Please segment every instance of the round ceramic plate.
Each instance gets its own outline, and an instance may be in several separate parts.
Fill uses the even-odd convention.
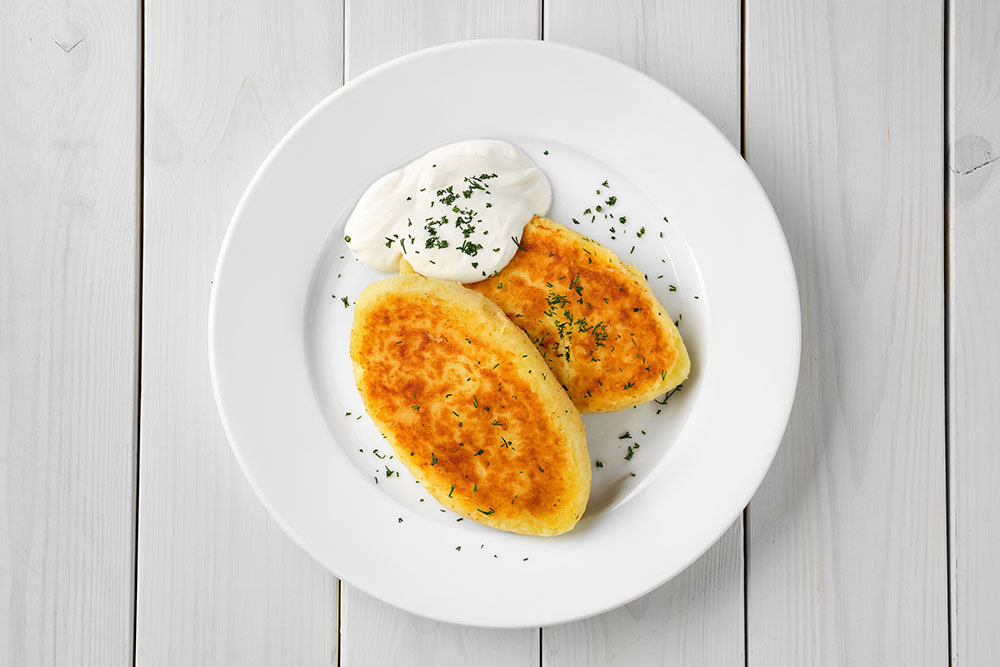
[[[593,615],[633,600],[678,574],[718,539],[749,501],[771,463],[787,421],[797,378],[801,334],[797,291],[787,246],[768,199],[744,162],[720,131],[678,96],[638,71],[589,52],[542,42],[476,41],[425,50],[380,66],[332,94],[297,123],[261,166],[238,206],[220,253],[211,302],[210,351],[216,398],[235,455],[266,508],[298,544],[343,580],[390,604],[435,619],[471,625],[517,627],[553,624]],[[387,277],[362,268],[345,247],[343,227],[354,204],[370,182],[437,146],[469,138],[500,138],[518,145],[545,171],[554,189],[553,218],[605,244],[646,273],[655,292],[678,324],[692,357],[692,377],[667,400],[612,414],[584,416],[594,473],[590,504],[576,528],[564,536],[543,538],[502,533],[443,510],[408,474],[368,418],[353,382],[348,345],[354,299],[368,283]],[[614,196],[612,220],[593,213]]]

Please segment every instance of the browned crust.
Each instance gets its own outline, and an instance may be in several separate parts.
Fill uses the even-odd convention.
[[[456,283],[427,279],[409,273],[369,286],[356,302],[350,345],[356,382],[369,414],[392,446],[396,455],[437,500],[458,513],[500,529],[532,535],[554,535],[570,530],[585,510],[590,485],[590,465],[583,426],[577,411],[524,333],[512,324],[493,303]]]
[[[497,276],[467,286],[492,300],[528,335],[581,412],[606,412],[619,410],[648,401],[682,383],[687,378],[691,364],[681,337],[663,305],[659,303],[641,272],[623,262],[609,249],[551,220],[537,216],[525,227],[518,252]]]

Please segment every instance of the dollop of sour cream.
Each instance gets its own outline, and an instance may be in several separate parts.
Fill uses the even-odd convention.
[[[515,254],[524,227],[534,215],[545,215],[551,206],[551,187],[547,178],[521,150],[509,143],[497,140],[470,140],[449,144],[435,149],[400,169],[387,174],[372,184],[360,198],[346,224],[345,239],[351,252],[367,267],[384,272],[397,272],[401,258],[405,258],[418,273],[428,277],[469,283],[482,280],[500,271]]]

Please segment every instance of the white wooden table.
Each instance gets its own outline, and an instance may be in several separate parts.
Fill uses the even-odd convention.
[[[1000,2],[990,0],[0,0],[0,665],[547,665],[1000,665],[1000,483]],[[206,330],[210,281],[219,245],[237,199],[268,150],[305,111],[347,80],[392,57],[435,43],[479,37],[519,37],[572,43],[616,57],[666,83],[703,110],[743,152],[776,207],[795,261],[803,305],[803,359],[796,405],[777,460],[743,517],[696,565],[649,596],[599,617],[559,627],[496,631],[448,626],[402,613],[338,582],[290,542],[257,501],[234,461],[219,422],[209,384]]]

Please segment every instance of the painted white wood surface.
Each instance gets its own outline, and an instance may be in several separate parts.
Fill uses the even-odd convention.
[[[355,587],[342,583],[341,627],[341,664],[345,667],[382,665],[423,667],[429,665],[473,665],[477,667],[505,667],[512,666],[535,667],[539,664],[539,629],[501,630],[464,627],[438,622],[408,613],[374,599]]]
[[[207,321],[210,284],[220,244],[237,200],[266,154],[299,117],[342,83],[342,13],[340,5],[322,0],[304,0],[293,5],[260,0],[230,3],[219,0],[145,0],[145,160],[143,318],[136,665],[336,665],[337,581],[290,541],[258,502],[232,456],[218,416],[210,385],[207,357]]]
[[[740,71],[741,49],[740,3],[730,0],[673,0],[666,2],[651,0],[586,0],[548,0],[545,4],[545,38],[602,53],[644,71],[685,97],[707,115],[738,148],[740,144],[741,93]],[[743,525],[740,519],[709,552],[682,574],[650,594],[619,609],[585,621],[543,629],[543,664],[549,667],[676,664],[716,666],[744,664],[744,597]]]
[[[132,641],[137,317],[136,298],[138,206],[138,18],[135,4],[126,0],[84,0],[75,4],[8,0],[0,1],[0,664],[13,667],[60,665],[131,665]]]
[[[422,619],[387,605],[345,584],[342,588],[341,619],[341,657],[343,665],[437,665],[534,666],[538,664],[539,629],[503,631],[455,626]],[[348,78],[356,76],[381,63],[414,50],[446,42],[477,38],[502,37],[533,39],[540,35],[540,7],[537,0],[507,0],[485,3],[456,0],[435,0],[415,3],[398,0],[348,0],[346,5],[345,56]]]
[[[1000,348],[997,343],[1000,330],[1000,112],[1000,3],[990,0],[954,0],[950,5],[949,113],[950,249],[949,423],[952,665],[971,666],[1000,663],[1000,569],[1000,520],[996,519],[1000,500],[1000,447]]]
[[[544,40],[569,44],[609,56],[643,72],[666,85],[690,102],[718,126],[737,148],[740,144],[741,13],[739,0],[545,0]]]
[[[448,42],[482,38],[508,38],[535,39],[540,37],[541,0],[491,0],[487,2],[469,2],[465,0],[421,0],[417,2],[406,0],[345,0],[345,74],[349,80],[380,64],[413,51]]]
[[[492,2],[369,0],[240,3],[145,0],[145,214],[138,546],[134,541],[139,130],[139,7],[133,2],[0,0],[0,511],[0,665],[124,665],[132,660],[132,604],[136,604],[136,665],[429,664],[532,665],[737,664],[742,660],[742,529],[739,525],[684,575],[639,601],[593,620],[540,631],[493,632],[438,624],[395,610],[339,583],[290,543],[257,502],[229,452],[209,388],[205,337],[209,283],[221,239],[236,201],[263,156],[302,113],[341,83],[342,66],[353,76],[399,54],[446,40],[491,36],[539,37],[543,20],[540,0]],[[946,539],[951,538],[951,661],[960,666],[998,662],[1000,524],[995,519],[1000,358],[993,336],[1000,319],[1000,95],[1000,6],[988,0],[950,1],[950,151],[943,155],[943,0],[756,0],[746,3],[746,121],[748,158],[776,206],[795,258],[803,301],[803,373],[791,424],[772,472],[749,508],[747,664],[941,664],[949,658]],[[691,100],[737,144],[740,121],[732,96],[739,83],[739,2],[546,0],[544,36],[606,53],[648,72]],[[950,304],[950,531],[945,518],[944,300]],[[944,294],[944,168],[948,162],[950,291]]]
[[[796,267],[802,303],[803,345],[799,391],[789,427],[770,473],[748,512],[748,665],[942,665],[948,661],[944,394],[943,5],[939,0],[763,0],[748,4],[746,39],[747,159],[769,195],[785,231]],[[762,324],[766,325],[766,295],[762,295]]]

